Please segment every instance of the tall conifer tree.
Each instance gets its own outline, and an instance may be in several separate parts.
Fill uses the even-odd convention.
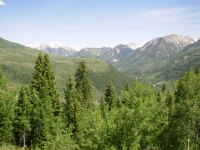
[[[106,87],[106,89],[104,93],[105,97],[105,102],[108,106],[108,107],[109,112],[112,108],[116,107],[116,95],[114,87],[111,82],[109,82]]]
[[[8,82],[6,77],[4,76],[1,66],[0,69],[0,88],[4,90],[7,90],[7,82]]]
[[[73,76],[69,75],[68,80],[67,78],[65,93],[65,98],[66,102],[64,108],[64,115],[66,127],[70,127],[72,130],[72,138],[78,143],[80,139],[80,121],[81,107],[78,101],[77,100],[77,91],[74,86],[74,82],[72,77]]]
[[[60,112],[61,110],[57,92],[56,84],[55,79],[53,72],[52,67],[50,63],[49,56],[45,53],[44,56],[40,53],[36,61],[35,69],[35,73],[32,78],[31,85],[31,86],[36,92],[39,97],[41,108],[38,111],[41,119],[42,116],[45,120],[39,120],[40,125],[38,123],[39,129],[43,130],[40,132],[46,132],[42,135],[47,137],[41,138],[46,140],[46,147],[51,147],[52,143],[50,140],[54,140],[53,139],[57,134],[57,125],[61,123],[60,120]],[[43,144],[45,144],[40,142],[41,147]],[[39,134],[40,130],[36,133]],[[40,140],[43,141],[45,140]],[[36,144],[37,146],[37,141]]]
[[[91,107],[92,105],[92,91],[91,82],[88,77],[88,75],[89,71],[87,66],[86,65],[85,61],[81,61],[79,65],[76,69],[75,80],[76,84],[75,86],[80,96],[80,100],[82,104],[83,104],[87,107]]]
[[[36,61],[35,69],[35,73],[33,77],[32,76],[31,86],[36,90],[39,97],[41,99],[45,102],[43,103],[47,103],[46,105],[50,107],[52,110],[55,116],[59,115],[60,110],[59,95],[58,96],[56,85],[54,73],[50,62],[49,57],[46,53],[43,57],[41,53],[40,53]]]
[[[54,116],[56,116],[60,115],[60,106],[61,108],[59,101],[59,96],[57,92],[57,89],[55,79],[54,73],[52,69],[52,66],[50,62],[49,56],[46,54],[45,53],[43,57],[44,63],[43,61],[44,65],[43,63],[44,69],[44,74],[46,85],[48,97],[50,99],[53,109]]]
[[[74,86],[74,82],[72,77],[70,74],[69,76],[66,83],[66,88],[64,92],[65,92],[65,97],[66,103],[63,105],[65,105],[64,107],[64,111],[63,111],[64,113],[65,123],[67,126],[68,128],[70,124],[73,123],[74,123],[74,112],[73,108],[74,109],[73,105],[76,100],[76,95]]]
[[[27,137],[30,130],[31,132],[30,117],[32,107],[27,93],[27,88],[23,86],[22,86],[20,91],[19,93],[18,100],[15,107],[15,119],[14,124],[15,136],[16,144],[25,148],[27,140]]]
[[[42,143],[44,143],[44,139],[39,136],[46,128],[44,122],[45,122],[44,115],[43,105],[44,105],[42,101],[40,100],[38,95],[36,93],[35,89],[31,89],[31,87],[28,94],[31,105],[32,105],[32,109],[30,113],[30,119],[31,131],[28,136],[29,141],[28,142],[28,146],[30,146],[35,149],[37,146],[40,147],[39,145]],[[45,137],[45,134],[44,135]]]
[[[40,53],[37,58],[36,60],[35,67],[34,66],[35,71],[31,81],[31,87],[35,89],[36,90],[38,95],[40,98],[44,98],[44,93],[45,95],[44,91],[45,85],[44,68],[43,63],[43,58],[42,53]]]
[[[5,142],[9,142],[10,143],[13,136],[13,126],[14,112],[14,108],[15,102],[13,94],[9,91],[8,92],[7,85],[7,80],[2,71],[1,66],[0,69],[0,145]]]

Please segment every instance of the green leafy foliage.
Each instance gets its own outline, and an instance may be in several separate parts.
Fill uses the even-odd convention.
[[[35,70],[31,81],[31,85],[26,87],[22,86],[16,97],[7,85],[7,81],[0,69],[0,109],[2,110],[0,113],[0,148],[8,144],[12,144],[21,148],[36,149],[81,149],[85,150],[92,149],[119,150],[161,149],[165,150],[190,149],[200,149],[199,139],[200,125],[199,111],[200,85],[200,74],[198,69],[187,72],[175,83],[175,92],[170,92],[164,82],[162,90],[156,94],[148,84],[137,80],[130,86],[126,84],[119,97],[115,93],[115,88],[111,81],[107,84],[105,92],[105,98],[101,97],[101,104],[96,104],[92,102],[92,85],[89,78],[89,69],[84,61],[81,62],[77,61],[77,67],[75,75],[75,83],[71,74],[66,81],[64,93],[65,97],[65,102],[61,103],[58,101],[58,97],[54,73],[48,55],[39,54],[36,61]],[[13,148],[13,146],[6,146],[7,147]]]
[[[172,120],[170,123],[171,127],[175,127],[176,125],[176,128],[170,128],[172,132],[171,137],[170,145],[174,147],[174,149],[188,149],[186,148],[193,149],[198,149],[200,148],[198,135],[199,135],[199,111],[200,113],[199,106],[200,86],[199,87],[200,79],[200,74],[191,69],[190,71],[186,73],[181,77],[177,83],[175,94],[175,112],[173,116]]]
[[[8,91],[7,86],[7,80],[4,75],[1,69],[0,70],[0,145],[4,143],[5,142],[10,142],[12,140],[13,134],[13,128],[14,110],[14,106],[16,101],[14,100],[14,96],[12,92]]]
[[[76,71],[75,69],[81,61],[85,61],[87,64],[89,71],[90,71],[89,76],[93,85],[92,87],[93,89],[93,100],[100,101],[100,97],[103,96],[103,92],[106,85],[109,81],[112,81],[118,94],[120,94],[120,91],[123,86],[123,79],[133,84],[133,80],[129,77],[125,75],[118,70],[107,63],[101,60],[90,58],[67,58],[52,56],[50,56],[51,60],[52,67],[55,77],[56,84],[58,88],[59,95],[64,97],[63,90],[65,86],[66,77],[70,75],[70,74],[75,75]],[[0,41],[0,64],[5,74],[8,79],[8,85],[13,86],[20,86],[24,84],[27,85],[31,83],[32,77],[34,72],[35,61],[41,51],[36,50],[14,43],[5,40],[1,38]]]

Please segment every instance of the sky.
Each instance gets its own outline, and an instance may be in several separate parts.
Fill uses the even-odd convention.
[[[1,37],[7,40],[27,46],[36,47],[42,44],[49,44],[52,42],[60,42],[73,48],[94,47],[103,47],[101,46],[113,47],[119,44],[136,43],[144,44],[149,41],[155,38],[173,34],[195,37],[200,37],[200,0],[0,0],[0,37]]]

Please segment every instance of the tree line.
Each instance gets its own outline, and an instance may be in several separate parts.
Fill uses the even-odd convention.
[[[88,75],[89,71],[85,62],[81,61],[77,68],[74,76],[69,75],[66,80],[64,92],[65,98],[64,102],[60,101],[53,70],[48,55],[40,53],[36,60],[33,74],[30,86],[21,86],[19,90],[10,90],[7,84],[8,81],[0,68],[0,146],[9,145],[16,148],[43,150],[47,149],[62,150],[80,150],[78,149],[93,150],[139,150],[143,149],[154,150],[184,150],[182,149],[193,150],[200,149],[200,143],[199,139],[200,127],[200,73],[199,69],[189,71],[183,74],[174,84],[174,92],[168,91],[165,82],[160,92],[155,93],[149,85],[136,80],[132,85],[126,84],[119,97],[117,96],[112,82],[109,82],[105,88],[104,94],[98,106],[92,102],[92,86]]]

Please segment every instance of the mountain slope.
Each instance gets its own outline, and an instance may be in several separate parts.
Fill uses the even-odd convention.
[[[146,44],[141,48],[140,49],[143,58],[150,57],[155,59],[159,59],[166,58],[172,56],[180,51],[186,46],[195,42],[195,40],[194,39],[190,37],[173,34],[171,35],[170,35],[154,39]]]
[[[138,48],[144,46],[142,44],[136,43],[129,43],[125,45],[134,50]]]
[[[198,41],[185,47],[182,51],[178,53],[170,59],[168,61],[161,63],[155,72],[154,74],[156,74],[156,79],[160,81],[163,80],[167,81],[168,80],[174,80],[180,77],[183,73],[187,71],[191,68],[195,69],[197,66],[200,67],[200,40]]]
[[[133,49],[126,45],[125,45],[122,44],[118,45],[111,50],[105,53],[104,53],[98,57],[96,58],[104,60],[112,64],[113,62],[117,62],[121,60],[126,57],[132,53],[133,53]]]
[[[39,47],[37,49],[49,54],[58,56],[69,57],[72,55],[73,55],[78,51],[76,51],[70,47],[61,43],[57,42],[53,42],[55,43],[51,43],[50,45],[43,44]]]
[[[156,38],[148,42],[142,47],[137,49],[130,55],[126,58],[114,65],[116,66],[128,75],[137,77],[146,74],[146,72],[151,71],[153,67],[157,67],[159,64],[173,56],[179,52],[186,46],[195,42],[196,41],[192,38],[185,36],[177,35],[173,34],[173,35],[166,36],[164,37]]]
[[[173,82],[179,78],[183,73],[187,71],[191,68],[195,69],[197,66],[200,67],[200,40],[196,42],[187,46],[182,50],[167,60],[159,60],[156,62],[152,64],[147,64],[143,66],[136,67],[132,68],[134,69],[135,77],[146,81],[154,85],[157,90],[161,88],[163,82],[166,82],[168,86],[168,89],[173,89]]]
[[[78,52],[76,54],[75,53],[73,57],[76,58],[95,58],[102,54],[103,53],[105,53],[111,50],[113,48],[107,47],[102,47],[100,48],[86,48],[82,49]]]
[[[99,94],[105,90],[106,84],[110,81],[112,81],[119,95],[121,89],[125,86],[126,82],[132,82],[132,79],[131,79],[104,61],[90,58],[78,59],[66,58],[54,56],[50,56],[51,61],[55,75],[56,79],[57,85],[61,94],[63,93],[63,89],[65,86],[66,79],[67,79],[69,74],[75,74],[76,68],[82,60],[86,61],[88,66],[91,71],[90,76],[92,80],[94,87],[95,95]],[[24,84],[29,84],[31,80],[32,74],[34,70],[35,61],[40,51],[35,50],[18,44],[7,41],[1,38],[0,41],[0,66],[2,66],[4,73],[9,81],[9,85],[14,86],[18,86]]]

